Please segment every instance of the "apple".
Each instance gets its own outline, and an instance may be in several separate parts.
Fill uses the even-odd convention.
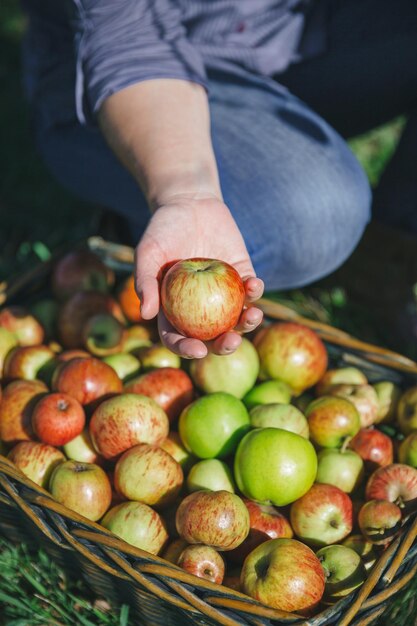
[[[308,422],[311,441],[317,446],[330,448],[341,447],[346,439],[354,436],[360,429],[360,416],[355,406],[349,401],[341,397],[329,396],[323,396],[313,401],[307,408],[306,415]]]
[[[240,399],[252,388],[256,381],[259,370],[259,359],[256,350],[251,342],[244,337],[241,344],[234,353],[227,355],[217,355],[211,352],[205,357],[201,359],[195,359],[191,361],[190,370],[191,377],[196,385],[205,393],[221,392],[221,391],[229,393]]]
[[[414,386],[407,389],[401,396],[398,403],[397,415],[397,419],[401,432],[406,435],[410,434],[413,430],[417,430],[417,386]]]
[[[171,266],[165,274],[161,286],[161,305],[166,317],[175,329],[183,335],[206,341],[214,339],[220,335],[233,329],[237,324],[241,315],[245,299],[245,290],[242,279],[234,268],[225,262],[213,259],[199,258],[194,258],[180,261]]]
[[[194,492],[182,500],[177,510],[176,517],[176,524],[178,535],[190,544],[198,544],[203,543],[211,546],[221,551],[231,550],[243,542],[249,532],[249,513],[244,503],[238,496],[227,491],[209,491],[203,490]]]
[[[215,491],[225,490],[234,493],[235,491],[235,483],[231,472],[228,466],[222,461],[218,459],[206,459],[196,463],[190,470],[186,482],[187,488],[189,492],[198,491],[204,489]]]
[[[97,452],[107,459],[115,459],[125,451],[139,443],[147,443],[153,445],[160,445],[167,436],[169,429],[169,422],[166,414],[160,406],[150,398],[142,395],[125,393],[102,402],[93,413],[89,426],[90,435]]]
[[[198,458],[224,458],[233,453],[242,437],[250,429],[249,416],[243,403],[233,395],[222,392],[217,392],[199,398],[189,405],[182,411],[179,421],[179,433],[184,446]]]
[[[315,483],[305,495],[292,504],[290,512],[290,521],[295,534],[301,539],[307,543],[318,547],[339,542],[352,532],[353,520],[353,511],[352,502],[349,496],[335,485]]]
[[[18,345],[18,341],[16,335],[7,329],[0,326],[0,377],[2,373],[4,361],[9,351]]]
[[[250,411],[250,422],[252,427],[257,428],[273,427],[278,428],[292,432],[308,439],[309,437],[309,429],[307,420],[300,410],[294,406],[286,404],[273,403],[275,404],[268,404],[255,406]]]
[[[42,344],[44,337],[44,331],[42,327],[35,317],[28,312],[25,308],[18,306],[9,306],[0,310],[0,327],[4,328],[15,335],[20,346],[29,346]]]
[[[327,370],[316,386],[316,396],[328,395],[334,385],[345,384],[350,385],[365,384],[369,383],[366,377],[357,367],[342,367],[344,368],[331,369]]]
[[[196,544],[185,547],[179,556],[176,564],[183,569],[196,576],[217,584],[222,584],[225,572],[225,564],[223,559],[219,552],[212,547],[200,544]]]
[[[112,495],[111,485],[109,479],[103,469],[97,465],[69,460],[57,466],[52,473],[49,483],[49,490],[55,499],[72,510],[92,521],[97,521],[103,516],[110,506]]]
[[[309,490],[315,480],[317,469],[317,457],[311,442],[300,436],[291,432],[276,428],[260,428],[248,432],[240,443],[235,456],[234,465],[235,480],[240,491],[247,497],[258,502],[284,506],[298,499]]]
[[[161,556],[166,560],[174,564],[177,564],[178,558],[182,552],[189,544],[181,538],[177,538],[169,543],[167,547],[164,550]]]
[[[10,460],[31,480],[42,487],[47,488],[49,483],[49,479],[55,467],[65,461],[65,457],[61,451],[52,446],[30,441],[22,441],[13,447],[7,455]]]
[[[134,352],[144,347],[150,347],[155,336],[155,331],[151,326],[143,324],[135,324],[125,329],[124,339],[122,349],[125,352]]]
[[[329,391],[329,395],[334,395],[338,397],[344,398],[354,404],[358,411],[360,418],[361,428],[365,428],[370,426],[375,423],[378,419],[379,404],[377,395],[375,390],[372,386],[367,384],[355,385],[350,385],[334,385]]]
[[[400,388],[395,384],[390,381],[381,381],[374,384],[373,387],[376,392],[378,400],[378,414],[376,423],[385,423],[393,421],[397,413],[398,405],[401,394]]]
[[[8,384],[3,391],[3,395],[0,405],[0,439],[8,444],[14,444],[20,441],[33,439],[34,435],[32,427],[31,420],[33,409],[36,403],[48,390],[45,384],[40,381],[34,381],[18,380]]]
[[[358,516],[358,522],[360,530],[365,538],[376,545],[385,545],[391,541],[401,528],[402,524],[402,515],[400,507],[392,502],[384,500],[370,500],[361,507]]]
[[[183,445],[178,432],[174,431],[170,431],[167,437],[160,445],[160,447],[170,454],[181,466],[184,472],[188,472],[197,460]]]
[[[393,463],[393,444],[391,438],[377,429],[371,428],[366,429],[362,429],[353,437],[349,443],[349,447],[360,455],[365,463],[365,468],[371,472],[376,469]]]
[[[114,285],[114,274],[112,270],[106,266],[100,258],[88,249],[78,249],[70,252],[57,261],[54,267],[51,278],[51,285],[54,296],[59,300],[66,300],[76,292],[92,290],[102,292],[107,292]]]
[[[366,500],[387,500],[396,504],[402,508],[407,501],[417,499],[417,469],[405,464],[396,463],[377,469],[370,477],[366,486]]]
[[[160,343],[138,348],[137,352],[142,368],[148,370],[160,368],[181,368],[181,360],[179,356],[164,346]]]
[[[279,403],[288,404],[291,400],[292,392],[289,386],[282,381],[276,380],[267,380],[255,386],[243,397],[243,401],[247,408],[251,409],[259,405]]]
[[[140,322],[142,318],[140,312],[140,301],[135,289],[134,275],[130,274],[122,283],[117,292],[117,299],[122,310],[129,322]]]
[[[164,450],[159,447],[146,444],[138,444],[124,452],[115,465],[114,482],[116,491],[129,500],[140,501],[151,506],[161,507],[171,503],[175,500],[183,484],[183,472],[179,463]]]
[[[153,554],[157,554],[162,550],[168,539],[166,527],[164,522],[157,512],[147,505],[140,502],[124,502],[110,509],[101,521],[102,526],[103,526],[128,543],[138,548]]]
[[[95,449],[91,440],[88,428],[84,428],[83,432],[67,443],[63,445],[63,450],[67,458],[71,460],[87,463],[101,464],[101,460],[99,455]]]
[[[263,333],[255,338],[255,343],[260,359],[260,375],[261,380],[270,379],[278,379],[288,384],[297,396],[306,389],[316,384],[323,376],[327,367],[327,354],[325,346],[316,333],[307,327],[293,322],[273,323]]]
[[[123,343],[124,329],[124,325],[110,313],[99,313],[99,314],[89,317],[82,329],[83,342],[87,350],[92,354],[96,356],[106,356],[120,351]]]
[[[50,348],[45,345],[37,345],[35,346],[18,346],[9,351],[4,361],[3,376],[7,379],[11,380],[16,379],[22,379],[31,380],[40,379],[46,382],[50,380],[55,362],[55,354]]]
[[[325,576],[325,589],[323,600],[325,604],[333,604],[342,598],[348,595],[363,584],[366,578],[366,571],[360,556],[352,549],[344,545],[330,545],[320,549],[316,554],[323,568]]]
[[[45,339],[51,340],[56,334],[56,324],[59,306],[58,302],[51,298],[44,298],[39,300],[30,306],[30,312],[39,322],[44,330],[45,334]]]
[[[316,481],[318,483],[324,483],[334,485],[346,493],[351,493],[357,489],[362,483],[364,475],[364,464],[361,456],[352,450],[342,450],[335,448],[324,448],[318,454],[318,467]]]
[[[96,405],[98,400],[104,399],[111,395],[120,393],[123,388],[122,383],[113,368],[95,357],[88,358],[76,358],[66,362],[55,371],[52,380],[52,389],[58,392],[67,394],[75,398],[81,404],[87,408],[92,408]]]
[[[274,608],[282,611],[309,613],[316,608],[323,595],[325,587],[325,578],[323,569],[319,560],[310,548],[297,540],[285,538],[278,538],[264,542],[252,551],[244,562],[241,574],[241,590],[254,599]]]
[[[106,356],[102,359],[105,363],[113,368],[121,380],[125,383],[129,382],[130,380],[138,375],[141,367],[139,359],[132,354],[127,352],[117,352],[117,353]]]
[[[85,425],[85,415],[84,410],[80,403],[74,398],[66,394],[60,393],[52,393],[46,395],[37,402],[32,413],[32,426],[35,433],[41,442],[55,446],[62,446],[69,442],[82,433]]]
[[[364,536],[360,534],[355,535],[351,535],[342,541],[342,545],[352,549],[360,556],[365,567],[367,571],[371,569],[375,563],[377,558],[373,543],[364,538]]]
[[[162,407],[168,416],[171,423],[180,415],[181,411],[191,403],[194,397],[194,391],[192,382],[189,376],[183,370],[176,368],[169,367],[152,370],[132,379],[124,387],[126,393],[138,393],[152,398],[158,405]]]
[[[417,468],[417,432],[411,432],[401,443],[398,450],[398,459],[400,463],[412,466],[413,468]]]

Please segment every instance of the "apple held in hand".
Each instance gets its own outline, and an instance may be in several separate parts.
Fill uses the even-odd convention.
[[[333,604],[343,597],[349,594],[363,584],[366,578],[366,571],[360,556],[355,551],[344,545],[332,545],[321,548],[316,554],[323,568],[326,580],[323,601],[327,604]]]
[[[161,304],[168,321],[183,335],[206,341],[214,339],[223,333],[232,330],[237,324],[243,308],[245,297],[245,291],[243,282],[238,273],[233,267],[226,263],[218,260],[201,258],[194,258],[177,262],[168,270],[163,279],[161,287]]]
[[[391,541],[401,528],[402,524],[402,518],[401,509],[395,504],[386,500],[370,500],[363,505],[360,510],[358,516],[358,521],[359,527],[364,537],[375,545],[385,545]]]
[[[272,324],[258,334],[254,342],[260,358],[260,379],[278,379],[287,383],[297,395],[301,394],[304,390],[316,384],[323,376],[327,367],[327,351],[322,341],[315,332],[305,326],[291,322]]]
[[[251,426],[255,428],[265,428],[269,427],[278,428],[292,432],[301,436],[307,439],[309,438],[309,429],[307,420],[300,410],[293,405],[276,403],[272,404],[259,405],[250,410],[250,418]]]
[[[407,465],[398,463],[396,463],[377,469],[370,477],[366,486],[366,500],[387,500],[401,506],[408,501],[417,498],[417,469]]]
[[[9,459],[31,480],[44,488],[48,487],[50,477],[55,467],[65,461],[65,457],[61,451],[52,446],[30,441],[22,441],[12,448],[8,455]]]
[[[210,546],[200,544],[196,544],[185,547],[177,560],[176,564],[183,569],[196,576],[220,585],[223,581],[225,571],[225,564],[223,559],[217,550]]]
[[[313,443],[321,447],[336,448],[342,446],[346,438],[354,436],[360,430],[360,419],[358,411],[352,403],[343,398],[331,396],[323,396],[313,401],[306,409],[306,415],[308,422],[310,434],[310,438]]]
[[[369,471],[373,471],[379,467],[382,467],[393,463],[393,444],[391,438],[380,431],[373,428],[361,429],[353,438],[349,443],[349,447],[360,455],[365,463],[365,468]]]
[[[103,526],[128,543],[138,548],[157,555],[162,549],[168,540],[168,535],[165,524],[159,514],[146,504],[139,502],[124,502],[110,509],[101,521],[102,526]]]
[[[351,493],[360,486],[364,477],[364,464],[362,458],[355,452],[351,450],[342,450],[334,448],[322,449],[318,454],[318,466],[316,482],[330,484],[335,486],[347,493]]]
[[[219,491],[223,490],[235,493],[235,486],[232,474],[228,466],[223,462],[218,459],[206,459],[195,463],[190,470],[186,482],[187,488],[189,492],[198,491],[204,489],[215,491]]]
[[[84,410],[80,403],[74,398],[66,394],[58,393],[52,393],[45,396],[38,401],[34,408],[32,416],[32,423],[33,429],[38,438],[44,443],[54,446],[63,446],[82,433],[85,425],[85,415]]]
[[[247,408],[251,409],[259,405],[278,403],[287,404],[291,401],[292,392],[289,386],[282,381],[276,380],[269,380],[261,383],[252,388],[244,397],[243,401]]]
[[[259,502],[273,504],[277,506],[284,506],[298,499],[309,490],[315,480],[317,469],[317,455],[310,441],[296,434],[277,428],[260,428],[248,432],[240,443],[235,456],[234,467],[235,479],[239,488],[246,497]]]
[[[255,548],[249,555],[244,562],[241,574],[241,588],[243,592],[262,603],[283,611],[300,612],[311,612],[319,603],[323,595],[325,587],[325,577],[323,569],[319,560],[311,549],[302,543],[293,539],[280,538],[269,540]]]
[[[224,491],[204,491],[195,492],[184,498],[177,509],[176,518],[176,526],[178,534],[186,541],[191,544],[198,544],[202,543],[223,551],[231,550],[241,544],[249,533],[249,513],[244,503],[237,495]]]

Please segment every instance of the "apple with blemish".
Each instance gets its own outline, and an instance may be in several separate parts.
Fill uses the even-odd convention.
[[[2,399],[0,403],[0,439],[9,444],[14,444],[21,441],[34,439],[34,435],[31,420],[34,407],[39,399],[49,390],[43,382],[35,380],[36,381],[17,380],[8,384],[3,391]]]
[[[189,492],[198,491],[204,489],[215,491],[219,491],[223,490],[235,493],[235,484],[232,473],[226,463],[218,459],[204,459],[194,464],[188,474],[186,481],[186,485]]]
[[[43,328],[36,318],[27,311],[24,307],[16,306],[9,306],[0,310],[0,327],[4,328],[15,335],[20,346],[29,346],[42,344],[45,334]]]
[[[363,584],[366,579],[366,571],[360,556],[352,549],[344,545],[330,545],[320,549],[316,554],[323,568],[325,575],[325,589],[322,601],[326,604],[333,604],[342,598],[348,595]]]
[[[379,401],[375,390],[372,386],[367,384],[351,385],[342,384],[333,386],[329,391],[329,395],[334,395],[345,399],[351,402],[356,408],[360,416],[361,428],[365,428],[370,426],[378,421]]]
[[[345,367],[343,368],[331,369],[327,370],[319,382],[317,383],[315,391],[317,396],[327,395],[334,385],[345,384],[349,385],[366,384],[369,382],[363,372],[357,368],[353,367]]]
[[[54,267],[51,278],[51,285],[53,293],[58,300],[65,300],[77,292],[91,291],[108,292],[114,283],[114,274],[112,270],[104,264],[102,260],[95,254],[87,249],[78,249],[68,253],[58,260]]]
[[[387,500],[396,504],[402,508],[406,502],[417,498],[417,469],[405,464],[396,463],[377,469],[370,477],[366,486],[366,500]]]
[[[393,444],[391,438],[377,429],[371,428],[366,429],[361,429],[352,439],[349,443],[349,447],[360,455],[364,462],[367,471],[371,472],[376,469],[393,463]]]
[[[311,403],[306,410],[306,417],[309,425],[310,439],[317,446],[329,448],[336,448],[341,447],[346,439],[354,436],[360,429],[360,416],[355,406],[349,401],[341,397],[329,396],[322,396]]]
[[[64,454],[59,450],[52,446],[32,441],[22,441],[13,447],[7,455],[10,460],[31,480],[40,486],[46,489],[48,486],[50,477],[54,469],[60,464],[66,460]]]
[[[259,405],[280,403],[283,404],[288,404],[291,400],[292,392],[289,386],[282,381],[276,380],[267,380],[256,385],[250,390],[246,394],[243,398],[243,402],[248,409],[251,409]]]
[[[138,548],[156,555],[162,550],[168,539],[168,535],[164,521],[159,514],[146,504],[139,502],[124,502],[111,508],[100,522],[100,524],[128,543]]]
[[[177,565],[186,571],[196,576],[217,584],[222,584],[225,572],[225,564],[222,556],[212,547],[201,544],[196,544],[185,547],[177,559]]]
[[[37,345],[35,346],[19,346],[12,349],[7,355],[4,362],[3,374],[4,378],[11,380],[18,379],[32,380],[39,379],[48,382],[52,376],[52,372],[55,366],[55,354],[47,345]]]
[[[397,414],[398,405],[401,394],[400,388],[394,383],[390,381],[381,381],[373,385],[376,392],[378,400],[378,415],[375,423],[385,423],[392,422],[395,418]]]
[[[268,427],[279,428],[295,433],[307,439],[309,438],[309,429],[306,417],[294,405],[274,403],[255,406],[250,411],[250,418],[251,426],[255,428],[264,428]]]
[[[402,515],[400,507],[393,502],[385,500],[375,500],[367,501],[361,508],[358,515],[358,521],[359,527],[364,537],[369,541],[376,545],[385,545],[391,542],[394,537],[400,531],[402,524]]]
[[[54,446],[63,446],[81,434],[85,425],[85,413],[83,408],[79,402],[74,398],[66,394],[60,393],[52,393],[46,395],[37,402],[32,413],[32,423],[33,429],[38,438],[44,443]]]

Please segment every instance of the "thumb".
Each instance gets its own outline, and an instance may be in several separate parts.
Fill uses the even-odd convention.
[[[144,252],[140,245],[136,248],[135,257],[135,287],[139,297],[141,305],[141,314],[144,320],[149,320],[153,318],[158,314],[160,306],[159,289],[159,284],[157,278],[159,271],[158,263]]]

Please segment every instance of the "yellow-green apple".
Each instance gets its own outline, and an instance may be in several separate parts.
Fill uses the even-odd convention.
[[[181,368],[181,360],[179,356],[160,343],[156,343],[151,346],[146,346],[138,349],[137,352],[141,365],[145,371],[153,369],[170,367],[171,368]]]
[[[332,485],[315,483],[305,495],[292,504],[290,514],[291,525],[296,535],[308,544],[319,547],[339,542],[349,535],[352,530],[353,520],[353,511],[352,502],[349,496],[339,488]]]
[[[391,438],[377,429],[371,428],[366,429],[362,429],[353,437],[349,443],[349,447],[360,455],[365,464],[365,468],[369,473],[376,469],[393,463],[393,444]]]
[[[366,499],[388,500],[389,502],[393,502],[401,507],[407,502],[417,498],[417,469],[405,464],[393,463],[393,464],[380,468],[373,472],[368,481],[366,487]]]
[[[37,345],[35,346],[18,346],[9,351],[4,361],[3,374],[4,378],[9,380],[18,379],[32,380],[39,379],[49,383],[55,363],[55,354],[47,345]]]
[[[412,432],[400,443],[398,451],[398,459],[400,463],[412,466],[413,468],[417,468],[417,432]]]
[[[203,490],[194,492],[183,499],[177,510],[176,517],[176,524],[178,535],[191,544],[198,544],[203,543],[211,546],[221,551],[231,550],[241,544],[248,535],[250,526],[248,510],[240,497],[227,491],[213,491]]]
[[[103,526],[128,543],[138,548],[153,554],[157,554],[162,550],[168,539],[168,535],[165,524],[157,512],[147,505],[140,502],[124,502],[110,509],[101,521]]]
[[[399,400],[397,412],[397,419],[401,432],[406,435],[410,434],[413,430],[417,430],[417,386],[414,386],[407,389],[401,396]]]
[[[179,421],[179,433],[184,446],[195,455],[200,458],[224,458],[233,453],[242,437],[250,429],[249,416],[243,403],[233,395],[222,392],[217,392],[199,398],[184,409],[181,414]]]
[[[317,457],[313,445],[303,437],[291,432],[276,428],[258,428],[247,433],[240,443],[235,456],[234,467],[235,480],[240,491],[247,497],[258,502],[284,506],[298,499],[309,490],[315,479],[317,471]]]
[[[327,351],[322,341],[315,332],[305,326],[291,322],[273,323],[267,329],[255,338],[255,343],[260,359],[260,379],[278,379],[287,383],[293,390],[296,395],[300,394],[306,389],[314,385],[322,378],[327,367]]]
[[[188,472],[197,460],[184,446],[177,431],[170,431],[167,437],[160,445],[160,447],[170,454],[181,466],[184,472]]]
[[[24,307],[16,306],[9,306],[0,310],[0,327],[4,328],[15,335],[20,346],[29,346],[42,344],[44,337],[44,331],[41,325],[34,316],[29,313]]]
[[[241,573],[241,588],[243,592],[262,603],[283,611],[309,613],[315,609],[323,596],[325,585],[325,578],[323,569],[319,560],[310,548],[297,540],[284,538],[279,538],[266,541],[253,550],[245,560]]]
[[[358,525],[364,537],[369,541],[376,545],[384,545],[390,542],[399,531],[402,525],[402,515],[400,507],[393,502],[385,500],[378,500],[370,500],[363,505],[360,510],[358,516]]]
[[[65,393],[75,398],[81,404],[88,409],[94,408],[99,400],[103,400],[107,397],[121,392],[123,388],[122,382],[112,367],[97,358],[91,357],[89,358],[76,358],[66,362],[56,369],[53,376],[52,385],[53,390],[61,393]]]
[[[269,540],[281,537],[288,538],[293,538],[293,532],[289,522],[286,517],[273,506],[259,504],[251,500],[245,498],[244,502],[248,510],[250,518],[250,530],[246,539],[236,548],[227,554],[228,560],[241,565],[252,550],[262,543]]]
[[[178,557],[176,564],[186,571],[196,576],[217,584],[222,584],[225,572],[225,565],[223,557],[213,547],[201,544],[193,544],[195,545],[186,546]]]
[[[63,446],[63,450],[67,458],[76,461],[90,463],[101,464],[101,460],[100,456],[95,449],[91,440],[88,428],[85,428],[81,434],[80,434]]]
[[[234,353],[227,355],[217,355],[211,352],[205,357],[201,359],[195,359],[191,361],[190,372],[192,378],[197,387],[206,393],[210,393],[223,391],[231,394],[241,399],[255,384],[259,370],[259,360],[257,352],[252,343],[244,337],[241,344]]]
[[[63,446],[81,434],[85,425],[85,413],[83,408],[79,402],[74,398],[66,394],[60,393],[52,393],[44,396],[36,403],[32,415],[32,425],[34,432],[41,442],[54,446]]]
[[[51,278],[51,285],[53,293],[58,300],[65,300],[75,293],[81,291],[93,291],[107,292],[114,285],[114,274],[112,270],[106,266],[100,258],[92,252],[86,249],[78,249],[70,252],[64,256],[55,264]]]
[[[89,426],[90,435],[96,450],[106,459],[115,459],[125,451],[139,443],[147,443],[153,445],[160,445],[167,436],[169,429],[168,417],[161,407],[152,399],[142,395],[125,393],[102,402],[93,413]]]
[[[53,446],[31,441],[22,441],[13,447],[8,454],[8,458],[31,480],[44,488],[48,487],[50,477],[55,467],[65,461],[65,457],[63,453]]]
[[[123,344],[124,329],[124,325],[110,313],[104,312],[88,318],[82,329],[83,344],[88,351],[93,355],[101,357],[120,352]]]
[[[193,465],[188,474],[186,482],[187,488],[189,492],[198,491],[204,489],[215,491],[225,490],[234,493],[235,491],[235,485],[232,473],[226,463],[218,459],[204,459]]]
[[[250,417],[251,427],[258,428],[272,427],[290,431],[308,439],[309,437],[309,429],[307,420],[300,410],[293,405],[274,403],[255,406],[250,411]]]
[[[316,554],[323,568],[325,576],[325,589],[322,601],[326,604],[333,604],[342,598],[348,595],[363,584],[366,578],[366,569],[358,553],[347,546],[335,544],[321,548]]]
[[[139,351],[143,347],[150,347],[155,334],[152,326],[141,324],[134,324],[126,329],[123,344],[123,351],[128,353]]]
[[[142,502],[151,506],[162,507],[172,503],[178,495],[183,483],[183,472],[178,462],[164,450],[160,447],[147,444],[139,444],[125,451],[119,459],[115,467],[114,480],[116,491],[129,500]]]
[[[0,377],[2,373],[4,361],[9,351],[18,345],[18,341],[16,335],[7,329],[0,326]]]
[[[329,392],[334,385],[345,384],[350,385],[365,384],[369,383],[366,377],[362,372],[362,371],[355,367],[342,367],[344,368],[331,369],[327,370],[319,382],[317,383],[315,391],[317,396],[328,395]]]
[[[390,381],[381,381],[373,385],[378,398],[378,414],[376,423],[386,423],[394,420],[397,414],[398,404],[401,394],[400,388],[394,383]]]
[[[349,401],[343,398],[332,396],[322,396],[311,403],[306,410],[306,415],[308,422],[311,441],[317,446],[333,448],[342,446],[346,439],[354,436],[360,429],[360,416],[355,406]]]
[[[178,558],[183,550],[189,545],[186,541],[180,538],[177,538],[170,542],[166,547],[163,552],[161,556],[166,560],[172,563],[177,564]]]
[[[358,534],[354,535],[351,535],[344,539],[341,544],[355,551],[361,558],[366,570],[370,570],[376,562],[377,556],[373,543],[366,539],[364,537],[362,534]]]
[[[34,438],[31,420],[33,409],[36,403],[49,390],[43,382],[35,380],[35,381],[18,380],[8,384],[3,391],[2,399],[0,403],[0,439],[9,444],[14,444],[20,441],[29,440]]]
[[[242,311],[245,299],[245,290],[242,279],[236,269],[223,261],[204,258],[192,258],[175,263],[165,274],[161,286],[161,304],[165,315],[174,328],[184,335],[205,341],[211,340],[228,331],[232,330],[238,322]]]
[[[174,421],[180,414],[183,409],[192,402],[194,395],[194,391],[192,381],[186,372],[178,368],[167,367],[153,370],[132,379],[125,386],[125,392],[130,393],[138,393],[149,397],[156,401],[164,410],[168,416],[170,422]]]
[[[111,485],[108,476],[102,468],[95,464],[84,463],[69,460],[60,464],[53,471],[49,483],[49,490],[55,499],[64,505],[92,521],[97,521],[105,514],[111,504],[112,494]]]
[[[289,386],[282,381],[276,380],[267,380],[255,386],[244,396],[243,401],[247,408],[251,409],[259,405],[277,403],[288,404],[291,400],[292,392]]]
[[[123,382],[126,383],[138,375],[141,367],[139,359],[132,354],[127,352],[117,352],[117,353],[103,357],[104,362],[112,367]]]
[[[117,302],[110,295],[95,291],[80,291],[71,296],[62,306],[59,312],[57,321],[58,333],[61,344],[67,349],[73,349],[83,347],[83,329],[89,318],[102,313],[109,313],[122,323],[124,323],[124,316]]]
[[[316,479],[316,483],[324,483],[334,485],[346,493],[351,493],[357,489],[362,483],[364,476],[364,464],[361,456],[352,450],[346,450],[335,448],[324,448],[318,452],[318,467]]]
[[[54,299],[50,298],[44,298],[39,300],[30,306],[30,312],[38,321],[42,326],[44,330],[46,340],[52,340],[56,335],[56,324],[59,306],[58,302]]]
[[[370,384],[352,385],[341,384],[339,385],[335,385],[328,391],[329,395],[334,395],[345,399],[354,404],[360,416],[361,428],[365,428],[370,426],[375,423],[378,419],[379,401],[375,390]]]

